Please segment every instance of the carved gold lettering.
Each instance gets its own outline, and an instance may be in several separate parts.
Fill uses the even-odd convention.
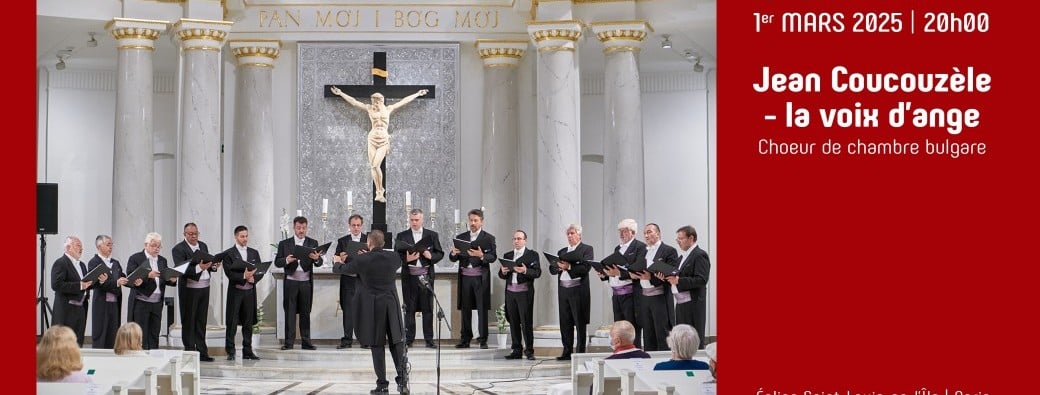
[[[293,10],[286,11],[286,14],[290,20],[294,23],[296,28],[300,27],[300,20],[301,10],[297,9]],[[293,12],[293,11],[295,11],[295,16]],[[286,26],[281,26],[284,27]]]
[[[325,11],[325,15],[322,15],[322,10],[316,10],[316,21],[315,27],[332,27],[330,18],[331,16],[331,11]]]
[[[277,23],[278,27],[281,28],[285,27],[280,15],[280,12],[276,11],[273,11],[271,19],[267,27],[270,28],[272,24]]]
[[[439,19],[437,11],[428,11],[424,14],[423,18],[427,27],[436,28],[439,24]],[[432,20],[432,25],[431,23]]]
[[[439,24],[439,19],[437,11],[426,11],[410,10],[406,11],[398,10],[394,10],[394,27],[398,28],[403,27],[416,28],[424,26],[429,27],[437,27]]]
[[[259,29],[264,27],[264,21],[268,16],[268,12],[265,10],[260,10],[258,14]]]
[[[490,11],[486,10],[469,12],[471,11],[462,12],[457,10],[455,17],[455,28],[477,28],[481,29],[490,28],[497,28],[499,21],[498,11]]]

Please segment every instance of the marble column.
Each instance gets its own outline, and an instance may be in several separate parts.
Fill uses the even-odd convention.
[[[181,58],[182,74],[180,90],[180,119],[178,132],[180,136],[177,209],[178,231],[187,222],[196,222],[201,240],[212,246],[213,253],[223,249],[222,242],[227,231],[221,222],[221,162],[223,155],[221,147],[221,49],[233,22],[181,19],[173,26],[181,45]],[[212,276],[208,324],[217,324],[223,321],[223,307],[222,276]],[[182,237],[168,239],[170,246]]]
[[[605,112],[603,184],[604,188],[603,198],[604,248],[616,245],[619,241],[616,226],[622,219],[633,218],[641,226],[645,225],[644,159],[641,108],[640,78],[637,55],[650,27],[643,21],[590,23],[591,30],[605,47],[603,51],[606,59],[604,92]]]
[[[231,204],[230,224],[224,227],[232,231],[238,224],[249,227],[250,245],[259,250],[263,258],[267,259],[270,245],[280,241],[276,236],[273,175],[274,150],[272,97],[273,93],[273,68],[280,49],[280,41],[241,40],[228,43],[237,60],[234,125],[231,141],[232,161],[231,168],[230,197]],[[258,285],[258,300],[263,300],[274,288],[273,282],[268,281]]]
[[[484,103],[482,153],[482,193],[480,205],[485,207],[485,230],[496,236],[504,254],[513,231],[519,226],[519,193],[518,182],[519,148],[517,117],[518,105],[517,82],[517,67],[528,46],[527,41],[509,40],[477,40],[476,46],[484,65]],[[492,284],[492,306],[499,306],[504,299],[503,282],[495,280]]]
[[[528,246],[538,251],[555,252],[566,245],[566,229],[570,223],[580,224],[581,212],[581,184],[580,115],[579,72],[575,53],[576,43],[582,32],[582,24],[578,21],[538,21],[529,23],[528,31],[538,49],[536,64],[537,82],[537,96],[536,201],[536,231],[534,237],[529,237]],[[547,308],[536,310],[535,323],[558,322],[557,285],[547,270],[538,283],[539,305]]]
[[[146,234],[155,230],[154,213],[155,213],[153,147],[153,56],[156,39],[166,30],[167,22],[117,18],[107,24],[106,28],[117,42],[116,107],[113,166],[113,213],[111,230],[116,255],[122,258],[143,249]],[[84,245],[92,245],[93,238],[84,238]]]

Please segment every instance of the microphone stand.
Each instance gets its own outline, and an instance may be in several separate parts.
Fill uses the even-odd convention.
[[[44,278],[45,272],[46,241],[44,233],[40,233],[40,279],[38,296],[36,302],[40,307],[40,313],[41,317],[40,326],[40,336],[42,336],[45,330],[50,327],[50,323],[49,316],[53,315],[52,307],[49,303],[46,295]]]
[[[440,394],[441,362],[441,322],[448,327],[449,333],[451,330],[450,324],[446,320],[443,310],[434,290],[433,284],[424,276],[419,277],[421,283],[428,289],[433,297],[436,304],[438,323],[436,332],[437,337],[436,358],[435,356],[436,366],[436,378],[437,394]]]

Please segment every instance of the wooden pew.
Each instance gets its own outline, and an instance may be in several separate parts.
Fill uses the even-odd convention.
[[[198,351],[166,350],[153,350],[141,355],[117,355],[110,349],[84,349],[82,352],[85,369],[95,369],[94,380],[105,393],[126,394],[168,395],[197,395],[199,391]],[[119,386],[109,391],[108,387]]]

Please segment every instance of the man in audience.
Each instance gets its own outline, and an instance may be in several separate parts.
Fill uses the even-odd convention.
[[[700,339],[694,328],[689,325],[683,324],[674,326],[667,338],[667,344],[672,352],[672,358],[668,361],[661,362],[655,365],[654,370],[708,370],[710,365],[702,361],[692,359],[696,352],[700,344]]]
[[[652,358],[649,354],[637,347],[634,343],[636,336],[636,330],[632,323],[626,320],[621,320],[613,323],[610,330],[610,340],[613,350],[613,354],[605,359],[623,359]]]

